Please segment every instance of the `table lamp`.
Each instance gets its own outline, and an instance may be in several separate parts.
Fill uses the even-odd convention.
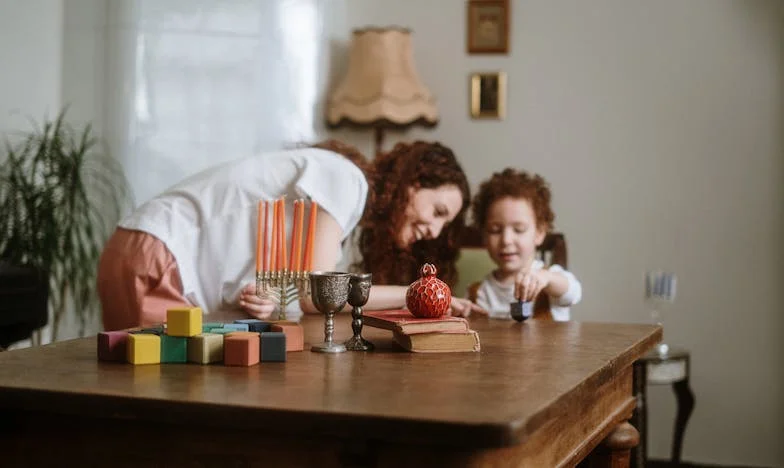
[[[326,119],[328,128],[349,127],[374,129],[376,154],[380,153],[383,145],[384,131],[388,129],[405,129],[415,125],[434,127],[438,122],[438,112],[434,97],[419,79],[414,63],[410,30],[405,28],[387,27],[354,30],[350,50],[348,71],[330,97],[327,104]]]

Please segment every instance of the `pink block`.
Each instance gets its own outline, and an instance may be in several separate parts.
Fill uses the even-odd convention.
[[[243,332],[226,334],[224,338],[224,364],[227,366],[252,366],[258,364],[260,359],[260,335],[257,333]]]
[[[277,322],[272,322],[271,331],[284,333],[286,336],[286,352],[297,351],[304,351],[304,329],[299,323],[287,321],[275,321]]]
[[[109,331],[99,333],[97,339],[97,347],[98,359],[102,361],[106,361],[127,362],[127,351],[128,331]]]

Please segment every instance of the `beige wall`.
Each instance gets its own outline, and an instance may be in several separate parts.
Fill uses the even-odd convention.
[[[436,130],[411,131],[404,138],[440,139],[456,150],[474,185],[495,169],[512,165],[540,172],[553,183],[557,228],[567,233],[571,266],[584,283],[584,302],[573,310],[575,320],[644,321],[648,319],[643,300],[643,274],[646,269],[667,268],[679,274],[679,297],[665,317],[666,341],[689,348],[693,358],[692,383],[698,402],[685,438],[684,457],[692,461],[784,467],[784,391],[784,322],[781,302],[784,198],[784,76],[781,69],[784,20],[781,1],[679,0],[641,1],[513,0],[511,52],[508,56],[470,56],[465,53],[465,2],[452,0],[349,0],[349,27],[396,24],[413,28],[416,62],[422,79],[439,98],[442,121]],[[468,75],[475,70],[506,70],[509,84],[508,117],[504,122],[471,121],[468,116]],[[668,456],[675,407],[671,390],[657,386],[650,395],[651,453],[659,459]],[[339,132],[370,151],[371,134]]]

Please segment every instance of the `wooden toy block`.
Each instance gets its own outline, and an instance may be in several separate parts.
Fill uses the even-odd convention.
[[[137,365],[142,364],[156,364],[160,363],[161,353],[161,336],[154,334],[148,334],[141,333],[137,334],[129,334],[127,346],[127,362]]]
[[[173,336],[189,337],[202,333],[202,310],[198,307],[184,307],[182,308],[172,308],[167,310],[167,334]]]
[[[287,335],[282,332],[262,332],[260,335],[260,362],[285,362],[287,349],[286,348]]]
[[[160,335],[164,334],[164,329],[162,325],[158,327],[145,327],[130,331],[130,333],[137,334],[151,334]]]
[[[161,363],[183,363],[187,362],[188,352],[188,337],[173,336],[165,334],[160,336],[161,340]]]
[[[224,336],[224,364],[227,366],[252,366],[259,363],[260,355],[260,340],[258,334],[241,333],[228,334]]]
[[[258,333],[270,331],[271,323],[257,319],[241,319],[239,320],[235,320],[234,324],[235,323],[247,324],[249,331],[258,332]]]
[[[188,361],[203,364],[207,364],[222,361],[224,353],[223,346],[224,335],[208,333],[205,333],[188,338]]]
[[[210,329],[208,333],[219,334],[220,334],[224,335],[232,332],[236,332],[238,330],[229,329],[221,327],[220,328],[216,328]]]
[[[224,323],[223,328],[228,329],[232,329],[238,331],[249,331],[249,327],[247,324],[237,323],[233,323],[231,324],[225,324]]]
[[[210,329],[217,328],[222,328],[224,323],[220,322],[204,322],[202,325],[202,333],[208,333]]]
[[[99,332],[97,339],[97,349],[98,359],[102,361],[127,362],[127,350],[128,332],[124,331]]]
[[[304,348],[304,331],[301,325],[295,322],[285,321],[275,321],[277,322],[272,322],[271,331],[276,332],[282,332],[286,334],[286,351],[302,351]]]

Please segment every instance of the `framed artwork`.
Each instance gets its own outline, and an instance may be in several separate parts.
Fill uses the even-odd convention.
[[[506,97],[506,73],[500,72],[491,72],[475,73],[471,75],[470,88],[470,101],[471,105],[470,110],[471,117],[475,119],[502,119],[505,117]]]
[[[467,29],[467,49],[469,54],[507,54],[509,49],[509,0],[469,0],[467,6]]]

